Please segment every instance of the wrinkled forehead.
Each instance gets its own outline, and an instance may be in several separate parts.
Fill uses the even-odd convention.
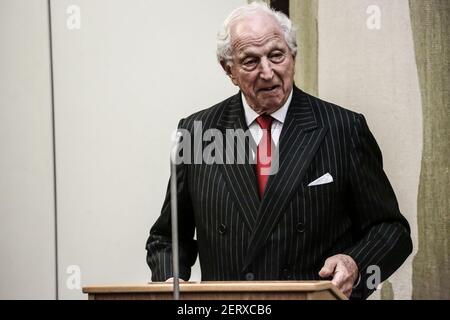
[[[233,49],[239,48],[246,43],[253,43],[258,44],[269,38],[279,37],[283,37],[283,33],[281,27],[275,18],[263,12],[253,14],[242,17],[233,22],[230,27],[231,45]]]
[[[240,55],[249,50],[251,51],[276,46],[287,46],[279,23],[272,17],[266,14],[250,16],[242,18],[231,25],[230,31],[231,43],[231,47],[233,51],[233,55]]]

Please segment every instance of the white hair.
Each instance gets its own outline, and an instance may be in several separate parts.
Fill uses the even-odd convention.
[[[283,32],[284,38],[289,48],[292,55],[296,57],[297,51],[296,30],[291,21],[284,13],[275,10],[271,8],[264,2],[257,1],[244,6],[242,6],[232,11],[230,15],[225,19],[217,35],[217,58],[220,63],[224,63],[230,65],[232,64],[232,52],[230,30],[233,23],[240,19],[258,12],[263,12],[274,18],[280,26]]]

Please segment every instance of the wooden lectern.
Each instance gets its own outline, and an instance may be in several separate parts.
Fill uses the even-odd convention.
[[[341,292],[329,281],[241,281],[239,282],[184,282],[180,283],[180,299],[191,300],[347,300],[347,297]],[[152,282],[147,284],[133,285],[115,285],[89,286],[83,287],[83,293],[87,293],[90,300],[173,300],[173,283]]]

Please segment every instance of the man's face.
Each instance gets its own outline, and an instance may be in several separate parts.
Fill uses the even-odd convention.
[[[263,13],[258,13],[252,16],[247,17],[234,23],[231,28],[231,43],[233,51],[233,66],[224,66],[233,83],[241,89],[249,105],[259,114],[275,112],[285,103],[293,87],[295,61],[284,38],[281,28],[275,19]]]

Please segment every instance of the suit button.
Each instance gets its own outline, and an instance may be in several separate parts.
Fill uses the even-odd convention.
[[[227,229],[226,225],[224,224],[220,224],[218,228],[218,230],[219,234],[223,234],[221,235],[225,234],[225,233]]]
[[[298,223],[296,227],[296,231],[299,233],[304,233],[305,231],[305,225],[302,223]]]
[[[248,281],[253,281],[255,278],[254,274],[252,272],[248,272],[245,276],[245,279]]]

